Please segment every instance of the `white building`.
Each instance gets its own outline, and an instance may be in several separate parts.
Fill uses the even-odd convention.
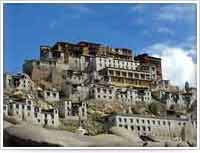
[[[99,85],[94,85],[94,86],[90,88],[89,94],[89,98],[93,98],[92,99],[103,101],[101,100],[106,101],[112,101],[116,99],[116,89],[114,87],[98,84]]]
[[[109,119],[110,126],[113,126],[122,127],[132,131],[134,131],[140,135],[147,135],[156,137],[162,139],[166,139],[170,140],[175,139],[173,140],[181,139],[181,132],[184,126],[186,126],[186,124],[192,124],[193,129],[190,129],[195,131],[196,129],[196,123],[192,122],[187,119],[173,118],[157,117],[153,117],[137,115],[132,115],[118,114],[120,115],[111,116]]]
[[[151,94],[151,93],[150,89],[146,88],[121,88],[116,91],[116,95],[118,100],[124,103],[131,104],[135,104],[137,102],[141,102],[150,103],[152,99]]]
[[[29,122],[29,123],[43,126],[47,126],[58,127],[59,125],[59,120],[58,111],[57,109],[47,110],[43,110],[39,107],[34,105],[32,100],[28,100],[16,101],[9,100],[11,101],[6,102],[5,105],[7,108],[7,113],[3,114],[6,116],[12,116],[18,119],[19,120]]]
[[[13,75],[5,73],[4,76],[4,89],[15,89],[29,91],[34,89],[34,83],[27,74],[23,73],[18,73],[15,75]]]
[[[151,90],[147,88],[141,88],[137,87],[133,88],[120,88],[113,86],[109,86],[98,84],[99,85],[94,85],[94,86],[90,88],[89,97],[90,98],[101,101],[106,101],[110,102],[116,100],[125,104],[134,104],[137,102],[141,102],[150,103],[152,99],[151,96]]]
[[[43,92],[43,97],[45,101],[54,102],[59,101],[60,100],[59,93],[54,87],[52,90],[48,89],[45,89]]]
[[[66,100],[67,101],[63,101],[59,103],[59,114],[60,116],[65,118],[67,120],[86,120],[87,118],[87,104],[85,102],[77,101]]]
[[[96,56],[94,59],[93,66],[94,70],[98,71],[104,68],[108,67],[115,68],[124,69],[131,70],[135,70],[136,68],[136,67],[140,64],[132,60],[131,60],[115,59],[111,57],[101,56]]]

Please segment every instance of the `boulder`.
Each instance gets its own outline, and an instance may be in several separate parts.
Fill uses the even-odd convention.
[[[112,127],[110,130],[111,133],[118,136],[122,137],[132,142],[134,142],[143,143],[143,142],[140,138],[138,134],[134,131],[131,131],[124,128],[116,127]]]

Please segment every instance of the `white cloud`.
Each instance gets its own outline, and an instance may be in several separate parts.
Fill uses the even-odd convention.
[[[158,29],[157,27],[157,32],[162,33],[164,33],[172,35],[175,33],[170,29],[166,27],[159,27]]]
[[[161,7],[159,11],[156,16],[156,19],[159,20],[164,20],[173,22],[180,19],[187,20],[195,19],[196,8],[195,5],[187,4],[171,4],[169,5],[168,5]]]
[[[153,56],[162,58],[162,64],[163,78],[166,79],[170,80],[172,84],[177,85],[183,87],[186,81],[188,81],[189,82],[191,86],[196,86],[196,71],[197,73],[196,65],[191,56],[189,56],[189,54],[188,50],[182,49],[184,48],[175,47],[165,44],[161,44],[157,43],[144,49],[144,51],[152,55]]]

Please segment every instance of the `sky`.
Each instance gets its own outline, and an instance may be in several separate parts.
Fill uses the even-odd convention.
[[[186,80],[193,86],[196,86],[196,12],[196,8],[195,4],[4,4],[4,72],[16,73],[22,71],[22,65],[25,59],[35,59],[39,58],[39,51],[40,45],[49,45],[51,46],[58,41],[63,41],[76,43],[82,40],[100,43],[112,47],[118,47],[129,48],[133,50],[133,54],[137,55],[145,52],[153,56],[162,58],[162,66],[164,79],[170,79],[172,84],[183,86]]]

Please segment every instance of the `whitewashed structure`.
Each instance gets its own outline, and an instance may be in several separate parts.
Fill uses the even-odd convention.
[[[89,97],[90,98],[101,101],[107,101],[109,102],[117,100],[118,101],[127,104],[134,104],[137,102],[141,102],[150,103],[152,99],[151,94],[151,90],[148,88],[124,88],[118,88],[114,86],[105,85],[101,84],[97,84],[90,88]]]
[[[58,127],[59,125],[59,117],[58,110],[56,109],[47,110],[43,110],[39,107],[34,105],[32,100],[29,100],[25,99],[27,100],[17,101],[8,101],[4,104],[7,108],[7,114],[5,110],[5,116],[12,116],[18,119],[19,120],[29,122],[29,123],[43,126]]]
[[[85,102],[79,101],[73,101],[73,102],[70,100],[65,100],[67,101],[63,101],[59,103],[59,116],[60,116],[67,120],[86,120],[87,118],[87,104]]]
[[[15,75],[13,75],[6,73],[4,75],[4,89],[16,89],[20,90],[29,91],[34,89],[34,83],[27,74],[23,73],[18,73]]]
[[[116,59],[111,57],[101,56],[97,56],[92,60],[94,60],[93,65],[94,65],[93,68],[94,70],[98,71],[104,68],[108,67],[122,69],[132,70],[136,70],[136,68],[139,64],[139,63],[133,60],[132,60]]]
[[[197,125],[195,121],[192,121],[188,119],[175,118],[165,117],[156,117],[137,115],[123,114],[119,114],[117,115],[112,116],[109,118],[109,122],[111,127],[113,126],[122,127],[135,132],[139,134],[137,135],[144,135],[153,136],[161,139],[176,140],[181,140],[181,133],[183,129],[184,126],[186,126],[186,124],[191,124],[193,129],[190,130],[196,131]]]
[[[50,90],[46,89],[43,91],[43,96],[45,101],[54,102],[55,102],[60,100],[59,93],[54,87],[52,90],[48,89]]]

